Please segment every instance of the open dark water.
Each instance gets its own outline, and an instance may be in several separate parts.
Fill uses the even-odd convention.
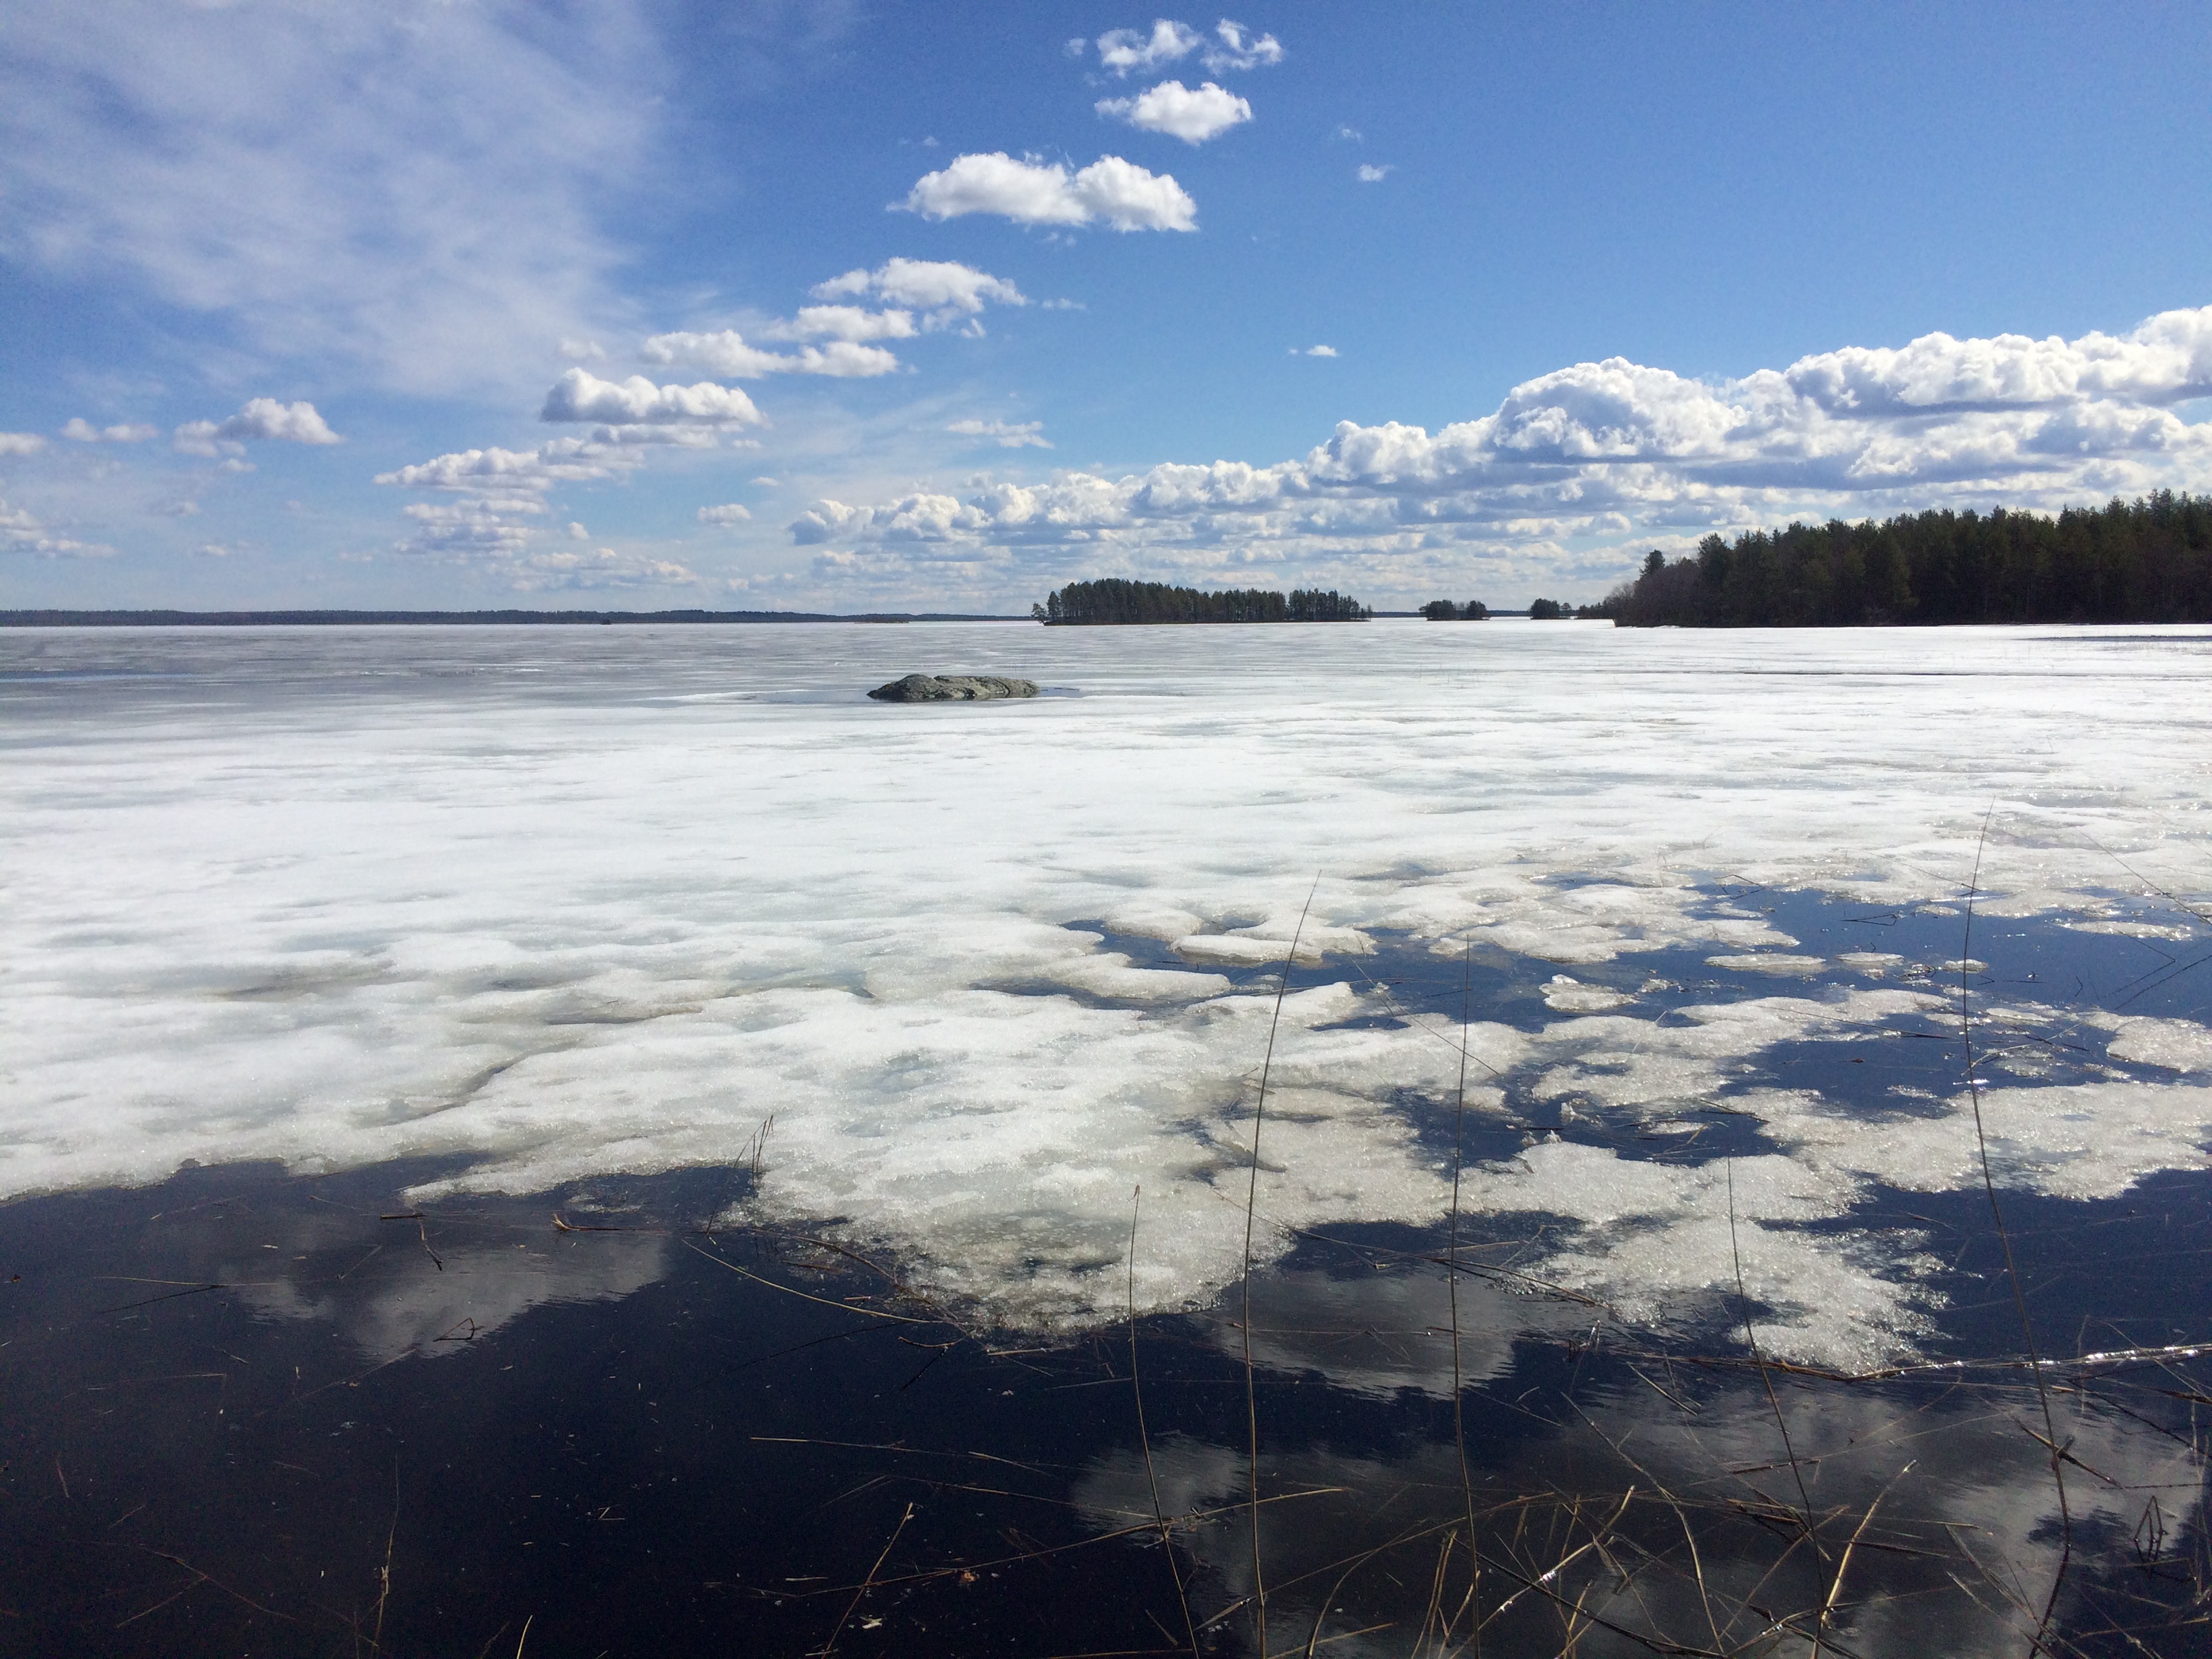
[[[1933,1328],[1903,1373],[1857,1379],[1755,1364],[1737,1305],[1638,1325],[1521,1276],[1540,1253],[1545,1217],[1466,1217],[1455,1310],[1442,1231],[1352,1225],[1309,1236],[1253,1285],[1249,1407],[1242,1286],[1206,1312],[1144,1320],[1127,1325],[1051,1345],[973,1329],[901,1288],[896,1263],[842,1254],[802,1232],[717,1229],[752,1177],[744,1168],[592,1182],[545,1194],[407,1204],[398,1194],[438,1171],[416,1164],[300,1179],[264,1166],[188,1170],[158,1188],[36,1198],[0,1207],[0,1652],[31,1655],[1077,1655],[1259,1652],[1258,1583],[1264,1580],[1267,1654],[2212,1653],[2203,1454],[2212,1417],[2211,1176],[2170,1170],[2097,1201],[2000,1193],[2045,1387],[2039,1391],[1987,1195],[1876,1191],[1848,1218],[1929,1257]],[[1666,1132],[1508,1086],[1508,1121],[1469,1119],[1466,1157],[1494,1160],[1553,1133],[1638,1157],[1698,1164],[1765,1151],[1732,1090],[1803,1086],[1871,1112],[1958,1089],[1965,1061],[1955,1024],[1920,1013],[1881,1040],[1780,1044]],[[2183,915],[2166,940],[2082,933],[2045,920],[1976,920],[1967,977],[1988,1000],[2204,1020],[2212,936]],[[1811,953],[1885,952],[1881,983],[1956,991],[1963,916],[1946,906],[1894,914],[1738,887],[1713,902],[1766,915]],[[1401,939],[1352,968],[1395,992],[1399,1015],[1545,1024],[1553,964],[1480,951],[1463,963]],[[1819,984],[1709,966],[1709,946],[1563,970],[1665,1004],[1817,993]],[[2048,1082],[2113,1075],[2099,1043],[2057,1021],[1998,1059]],[[1407,1100],[1425,1138],[1448,1157],[1455,1125],[1447,1102]],[[1259,1425],[1257,1577],[1247,1451]],[[2109,914],[2177,921],[2170,910],[2113,897]],[[2062,1448],[2063,1515],[2045,1433]],[[1141,962],[1163,948],[1113,938]]]

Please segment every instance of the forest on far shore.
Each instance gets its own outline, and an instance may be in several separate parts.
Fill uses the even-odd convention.
[[[2160,491],[2130,502],[2116,499],[2100,508],[2069,508],[2053,517],[2027,512],[1931,511],[1852,525],[1839,521],[1747,532],[1730,543],[1716,534],[1706,537],[1693,553],[1670,562],[1654,549],[1638,576],[1580,614],[1608,617],[1622,626],[1802,626],[1930,623],[2212,622],[2212,497]]]
[[[1355,599],[1332,591],[1297,590],[1289,594],[1255,589],[1208,592],[1164,584],[1106,579],[1071,584],[1051,593],[1044,604],[1032,606],[1034,619],[1052,625],[1121,625],[1153,623],[1240,623],[1366,621],[1372,612]]]

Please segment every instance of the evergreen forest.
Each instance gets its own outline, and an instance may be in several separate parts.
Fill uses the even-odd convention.
[[[1044,604],[1032,606],[1032,617],[1050,625],[1118,625],[1161,623],[1226,623],[1366,621],[1372,612],[1355,599],[1333,591],[1297,590],[1289,594],[1254,589],[1208,592],[1164,584],[1107,579],[1071,583],[1050,594]]]
[[[1638,576],[1581,614],[1609,617],[1622,626],[1807,626],[1902,623],[2212,622],[2212,497],[2160,491],[2142,498],[2046,516],[2022,512],[1930,511],[1851,525],[1838,521],[1703,539],[1694,553],[1670,562],[1655,549]]]

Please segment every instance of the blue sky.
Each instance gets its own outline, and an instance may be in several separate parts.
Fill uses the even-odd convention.
[[[1763,522],[1999,502],[2046,507],[2212,481],[2212,15],[2195,7],[1255,7],[1173,14],[1091,5],[307,3],[13,0],[0,27],[0,603],[13,605],[545,605],[1016,611],[1075,576],[1345,588],[1392,607],[1443,593],[1501,605],[1601,593],[1644,552]]]

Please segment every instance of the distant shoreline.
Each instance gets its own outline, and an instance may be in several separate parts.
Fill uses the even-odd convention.
[[[143,627],[382,626],[588,624],[901,623],[915,622],[1027,622],[1028,617],[964,613],[873,613],[847,615],[773,611],[710,611],[700,610],[615,611],[497,610],[479,611],[305,610],[195,611],[172,610],[0,610],[0,628],[131,626]]]

